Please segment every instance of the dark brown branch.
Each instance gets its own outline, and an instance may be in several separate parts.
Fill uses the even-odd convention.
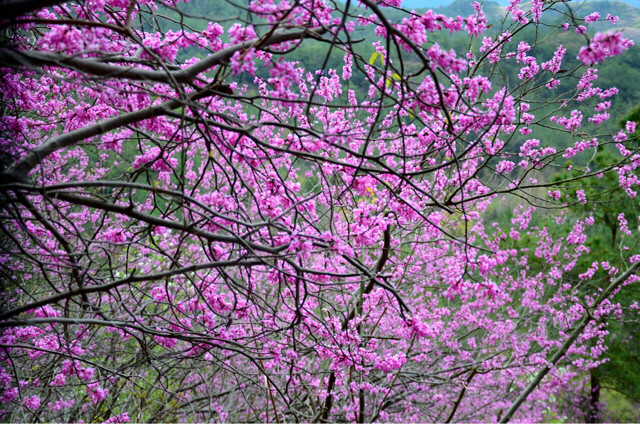
[[[463,387],[460,393],[458,398],[455,403],[445,423],[450,423],[454,417],[461,402],[471,381],[477,372],[477,368],[473,367],[470,374],[465,383],[463,383]]]
[[[2,321],[30,310],[55,303],[76,296],[99,292],[105,292],[118,287],[132,283],[159,280],[176,275],[212,268],[233,267],[248,267],[264,264],[259,260],[250,260],[236,259],[236,260],[212,262],[173,269],[156,273],[157,274],[135,276],[135,271],[129,276],[123,279],[117,280],[110,283],[92,286],[88,286],[62,293],[34,302],[18,307],[4,313],[0,314],[0,321]]]
[[[584,313],[569,337],[560,348],[543,368],[539,370],[536,376],[514,402],[499,422],[506,423],[510,421],[521,405],[525,402],[527,398],[537,387],[548,373],[564,356],[568,350],[582,333],[593,318],[591,311],[595,309],[605,300],[634,273],[640,264],[640,262],[636,262],[629,267],[625,272],[609,284],[595,301],[592,307]]]
[[[383,236],[383,246],[382,253],[376,265],[374,272],[374,276],[371,276],[369,281],[362,294],[367,294],[371,292],[375,284],[380,284],[376,279],[375,275],[379,274],[389,258],[391,237],[390,232],[390,224],[385,230]],[[322,411],[319,417],[323,422],[327,420],[333,404],[333,396],[332,392],[335,385],[336,379],[335,371],[330,374],[327,389],[327,397]],[[350,321],[354,319],[358,308],[351,309],[351,310],[343,322],[342,329],[346,330]],[[397,293],[393,293],[399,300],[401,303],[401,300]],[[359,402],[364,403],[363,398]],[[384,287],[388,290],[390,288]]]
[[[47,66],[58,66],[76,70],[94,76],[142,81],[162,82],[171,84],[175,82],[190,84],[201,73],[217,65],[226,64],[236,52],[242,51],[257,46],[267,46],[293,40],[299,40],[307,38],[317,38],[327,30],[327,28],[320,27],[293,32],[277,31],[265,40],[259,38],[246,41],[223,49],[203,59],[187,68],[169,71],[140,69],[128,66],[120,66],[107,64],[95,59],[80,58],[59,53],[35,52],[10,49],[0,49],[0,65],[11,67],[24,66],[28,67]]]
[[[25,181],[28,173],[52,153],[58,150],[75,144],[81,141],[133,123],[163,115],[165,111],[174,109],[184,104],[184,101],[174,100],[170,100],[163,103],[143,109],[123,114],[113,118],[66,133],[60,135],[49,140],[32,150],[25,156],[2,173],[2,177],[8,181]]]

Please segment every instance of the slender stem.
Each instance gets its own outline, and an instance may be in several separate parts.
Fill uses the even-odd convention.
[[[450,414],[445,422],[446,423],[450,423],[454,417],[461,402],[472,379],[477,373],[477,367],[473,367],[470,374],[465,383],[463,383],[463,387],[460,393],[458,398],[455,403]]]
[[[549,363],[539,370],[536,376],[514,402],[499,422],[506,423],[510,421],[521,405],[525,402],[527,398],[537,387],[550,370],[559,362],[576,340],[582,333],[593,318],[589,309],[584,314],[571,334],[559,350],[554,354]],[[623,274],[609,284],[596,300],[591,309],[594,310],[617,288],[627,280],[636,270],[640,266],[640,262],[636,262],[629,267]]]

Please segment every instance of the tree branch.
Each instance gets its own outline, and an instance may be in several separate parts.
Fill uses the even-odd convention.
[[[264,263],[259,260],[246,260],[238,259],[227,261],[211,262],[168,270],[149,275],[135,276],[135,271],[129,276],[123,279],[117,280],[110,283],[92,286],[85,286],[81,288],[62,293],[34,302],[21,306],[0,314],[0,321],[8,319],[21,313],[76,296],[81,295],[85,295],[89,293],[104,292],[120,286],[132,283],[159,280],[176,275],[187,273],[210,268],[235,267],[246,267],[260,265]]]
[[[83,58],[56,53],[18,50],[5,48],[0,51],[0,65],[11,67],[24,66],[28,67],[47,66],[59,66],[82,72],[91,76],[114,78],[141,81],[162,82],[171,84],[175,82],[190,84],[201,73],[215,66],[227,63],[236,52],[242,51],[259,45],[263,47],[288,41],[299,40],[307,38],[317,38],[329,29],[324,27],[318,27],[293,32],[277,31],[270,35],[268,39],[257,38],[225,48],[203,59],[187,68],[169,71],[141,69],[129,66],[120,66],[107,64],[99,60]],[[125,60],[129,58],[121,58]]]
[[[529,384],[521,394],[513,403],[509,409],[499,421],[501,423],[508,423],[521,405],[525,402],[527,398],[537,387],[550,370],[559,362],[576,340],[582,333],[593,318],[589,310],[587,310],[569,337],[562,346],[553,356],[547,365],[540,369],[534,379]],[[629,267],[623,274],[609,284],[596,300],[591,309],[596,309],[611,293],[628,279],[635,271],[640,266],[640,262],[636,262]]]

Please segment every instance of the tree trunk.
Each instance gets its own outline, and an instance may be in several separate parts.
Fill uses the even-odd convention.
[[[586,422],[591,423],[600,423],[600,411],[599,407],[600,395],[600,371],[596,368],[591,370],[590,371],[590,383],[591,391],[589,401],[589,409],[587,412],[587,418]]]

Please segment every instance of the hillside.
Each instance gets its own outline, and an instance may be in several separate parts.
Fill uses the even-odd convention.
[[[455,2],[454,0],[403,0],[403,6],[407,8],[433,8],[444,7],[451,4]],[[633,7],[640,8],[640,0],[625,0],[624,3]],[[510,3],[506,0],[498,0],[497,4],[504,6],[508,5]],[[580,2],[573,2],[573,4],[577,4]],[[522,3],[529,3],[526,0]],[[485,6],[488,2],[485,1]],[[592,1],[587,2],[592,4]]]
[[[629,4],[618,1],[603,1],[591,2],[587,5],[589,9],[600,12],[601,16],[605,16],[608,14],[617,15],[620,19],[616,25],[616,28],[624,31],[626,37],[630,38],[637,42],[640,42],[640,0],[635,2],[637,6],[633,6]],[[593,29],[600,31],[610,30],[611,25],[607,22],[593,24]]]
[[[571,3],[572,10],[579,17],[583,17],[593,12],[599,12],[602,18],[606,17],[609,14],[620,17],[615,27],[616,29],[624,31],[626,37],[633,39],[635,41],[640,41],[640,0],[635,1],[638,7],[631,5],[632,2],[625,2],[614,0],[605,0],[603,1],[591,1],[582,3],[576,2]],[[436,8],[437,11],[446,15],[453,16],[459,15],[464,16],[473,13],[470,0],[457,0]],[[494,1],[484,1],[484,10],[490,22],[498,22],[502,20],[505,14],[504,6]],[[567,10],[562,5],[558,5],[556,13],[548,12],[545,18],[548,21],[554,21],[558,19],[564,19],[563,13]],[[594,31],[606,31],[611,29],[612,25],[607,21],[590,24],[590,29]],[[421,3],[418,0],[406,2],[411,5]],[[522,6],[525,8],[529,7],[527,2]]]
[[[614,0],[599,1],[571,2],[571,7],[577,15],[582,17],[595,11],[599,12],[603,18],[609,14],[618,16],[619,20],[615,28],[625,31],[625,36],[640,42],[640,0],[630,0],[626,2]],[[420,10],[433,9],[448,16],[467,16],[474,12],[471,6],[472,0],[407,0],[402,3],[404,8]],[[217,16],[218,18],[234,20],[237,15],[237,9],[226,1],[214,0],[192,0],[185,4],[181,5],[181,9],[193,16]],[[483,3],[485,12],[490,22],[496,24],[505,17],[504,0],[485,0]],[[561,4],[557,6],[558,13],[549,12],[545,15],[547,20],[554,21],[565,18],[560,14],[565,12],[565,7]],[[611,28],[610,22],[593,23],[590,28],[597,31],[605,31]],[[188,19],[188,23],[198,29],[204,29],[208,20]],[[387,12],[390,18],[402,16],[390,8]],[[530,7],[528,1],[523,1],[522,8]],[[241,3],[250,3],[246,1]]]

